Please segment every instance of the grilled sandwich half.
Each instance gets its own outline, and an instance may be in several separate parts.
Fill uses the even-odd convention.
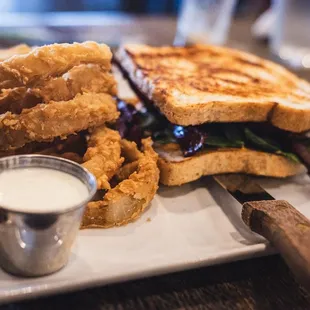
[[[138,113],[143,120],[148,114],[153,121],[146,122],[141,120],[135,125],[143,129],[143,135],[152,135],[155,142],[154,146],[160,156],[161,182],[168,185],[178,185],[192,181],[204,175],[232,172],[241,172],[258,175],[280,177],[286,177],[306,171],[301,162],[307,161],[308,139],[304,133],[310,130],[310,84],[276,64],[247,53],[227,48],[204,45],[198,45],[187,47],[154,47],[143,45],[125,45],[118,50],[115,59],[120,68],[134,90],[147,107]],[[127,135],[133,125],[128,124]],[[299,150],[302,145],[303,153]]]

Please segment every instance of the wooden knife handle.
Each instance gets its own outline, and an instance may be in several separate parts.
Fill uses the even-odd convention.
[[[286,201],[276,200],[268,200],[266,201],[260,201],[248,202],[243,205],[242,216],[243,221],[251,228],[251,230],[265,237],[280,253],[300,283],[304,285],[306,289],[310,291],[310,221]]]

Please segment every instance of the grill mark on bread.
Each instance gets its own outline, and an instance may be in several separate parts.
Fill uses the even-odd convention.
[[[185,51],[183,47],[174,47],[174,51],[169,51],[169,57],[173,57],[172,58],[181,56],[185,55],[192,56],[198,55],[203,53],[208,52],[210,56],[214,57],[218,57],[221,53],[211,50],[213,49],[207,48],[201,48],[197,49],[196,46],[188,46]],[[164,56],[166,57],[168,53],[164,50],[159,50],[155,52],[149,50],[148,52],[139,52],[139,54],[134,53],[127,49],[127,53],[133,58],[144,58],[151,59],[160,58]]]
[[[244,83],[231,80],[223,78],[217,77],[218,80],[219,78],[219,80],[224,82],[233,84],[238,85],[244,85]]]
[[[212,48],[199,46],[199,50],[194,46],[185,48],[180,47],[176,47],[171,51],[169,53],[164,49],[161,53],[159,47],[157,52],[142,52],[134,53],[129,50],[131,49],[126,49],[126,53],[134,60],[135,64],[138,69],[143,69],[143,71],[154,72],[160,74],[164,74],[168,75],[172,72],[167,72],[167,67],[160,62],[163,60],[171,60],[172,63],[178,60],[178,57],[182,56],[182,59],[187,59],[196,65],[196,71],[200,71],[201,75],[206,75],[204,74],[212,75],[212,73],[221,72],[225,72],[247,77],[256,83],[260,83],[260,79],[252,76],[244,71],[242,65],[248,65],[260,69],[262,69],[270,74],[273,74],[269,67],[264,64],[261,60],[253,61],[240,56],[233,55],[212,51]],[[216,67],[213,62],[208,62],[210,63],[203,62],[199,58],[192,58],[187,56],[198,56],[202,55],[204,59],[209,58],[218,58],[214,62],[220,61]],[[228,65],[228,61],[236,67],[239,63],[240,70],[224,67],[218,65]],[[156,61],[156,66],[152,68],[148,67],[149,63]],[[291,81],[287,80],[284,82],[291,84]],[[174,71],[177,68],[173,68]]]
[[[262,64],[255,62],[253,62],[249,60],[243,59],[239,57],[235,57],[235,60],[243,64],[246,64],[260,68],[264,68],[265,70],[265,66],[262,65]]]
[[[236,76],[241,76],[246,78],[255,84],[260,83],[260,80],[250,75],[245,72],[239,71],[235,69],[226,68],[220,67],[209,67],[207,70],[208,74],[208,78],[209,76],[212,78],[217,79],[224,80],[233,84],[242,85],[246,84],[246,83],[239,81],[238,82],[234,80],[228,79],[224,79],[216,75],[219,73],[230,73]]]
[[[197,88],[197,83],[189,82],[192,87],[198,90],[203,91],[222,92],[226,94],[246,96],[250,90],[258,95],[263,93],[272,95],[274,92],[274,88],[263,85],[262,80],[242,70],[242,65],[247,64],[256,68],[264,69],[269,72],[266,67],[259,63],[255,62],[235,56],[232,57],[234,61],[234,66],[237,67],[239,62],[240,66],[240,70],[232,68],[216,65],[212,63],[202,63],[198,60],[192,59],[191,60],[197,67],[191,76],[185,77],[183,76],[183,72],[178,73],[174,71],[172,77],[169,71],[170,67],[162,63],[163,55],[165,60],[173,62],[176,57],[183,56],[196,56],[200,54],[204,54],[207,51],[210,57],[221,57],[219,53],[210,51],[210,49],[196,50],[188,48],[185,54],[182,49],[180,52],[169,53],[168,55],[164,53],[148,54],[149,53],[134,54],[129,51],[126,52],[137,62],[135,64],[138,69],[142,70],[145,77],[157,76],[158,77],[153,79],[156,84],[156,80],[160,80],[159,76],[163,77],[167,83],[182,82],[186,84],[186,80],[191,77],[197,79],[197,73],[199,70],[200,86]],[[222,81],[230,85],[233,89],[237,86],[246,85],[248,90],[244,91],[238,87],[237,90],[227,89],[229,85],[225,85],[226,89],[218,89],[221,85],[215,82],[218,81]],[[230,74],[236,79],[223,78],[218,74]],[[157,60],[155,66],[151,68],[149,66],[151,62]],[[208,84],[214,82],[216,83],[216,90]],[[237,81],[237,79],[242,79],[246,78],[248,81]],[[201,82],[202,81],[207,85],[203,87]],[[255,91],[250,89],[255,87]]]

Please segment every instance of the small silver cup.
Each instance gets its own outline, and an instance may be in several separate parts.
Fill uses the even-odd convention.
[[[81,222],[85,206],[90,199],[95,195],[97,186],[95,177],[81,166],[71,161],[51,156],[35,155],[21,155],[7,157],[0,159],[0,172],[4,170],[11,169],[31,167],[40,167],[63,171],[76,177],[82,181],[88,189],[89,194],[88,198],[78,204],[60,212],[47,213],[19,212],[10,210],[6,207],[0,206],[0,265],[6,271],[15,275],[22,276],[41,276],[53,273],[65,266],[69,258],[72,245],[77,235]],[[46,197],[46,199],[52,199],[52,197]],[[44,200],[42,203],[44,209]]]

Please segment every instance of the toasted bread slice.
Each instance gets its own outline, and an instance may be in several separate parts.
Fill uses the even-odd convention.
[[[173,123],[185,126],[202,124],[208,122],[262,122],[268,120],[274,125],[282,129],[294,132],[302,132],[310,129],[310,84],[291,73],[279,65],[247,53],[227,48],[204,45],[197,45],[190,47],[152,47],[144,45],[126,45],[118,50],[116,54],[116,61],[134,86],[145,96],[155,104],[168,119]]]
[[[179,185],[196,180],[205,175],[210,175],[228,173],[243,173],[256,175],[282,178],[306,172],[306,168],[302,165],[294,162],[282,156],[250,149],[220,149],[212,151],[202,152],[194,156],[185,158],[179,148],[177,144],[168,144],[166,145],[156,145],[155,148],[160,157],[158,163],[160,170],[160,182],[168,186]]]

